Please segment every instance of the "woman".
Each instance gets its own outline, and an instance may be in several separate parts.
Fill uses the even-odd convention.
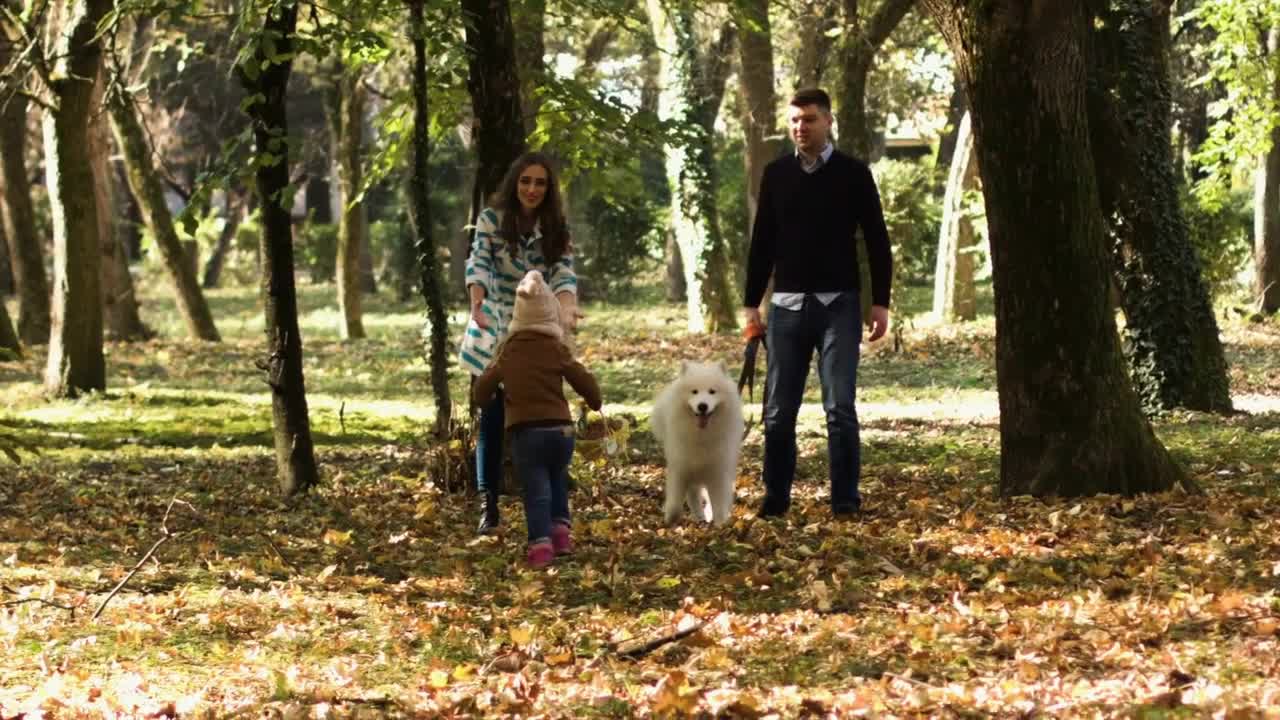
[[[476,378],[490,365],[500,342],[506,337],[513,313],[517,283],[529,270],[539,270],[558,301],[561,324],[571,331],[581,316],[577,308],[577,282],[558,182],[548,156],[531,151],[516,159],[487,206],[476,219],[474,239],[466,265],[466,279],[471,311],[460,349],[461,364]],[[481,534],[491,532],[499,523],[497,498],[502,478],[504,418],[504,395],[501,388],[493,399],[481,407],[477,447],[477,486],[483,497],[483,510],[478,529]]]

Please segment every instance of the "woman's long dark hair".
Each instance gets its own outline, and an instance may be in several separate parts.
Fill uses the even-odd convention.
[[[499,234],[508,245],[513,256],[518,255],[520,251],[518,221],[522,208],[518,195],[518,181],[521,174],[530,166],[539,165],[545,169],[547,174],[547,188],[542,202],[535,212],[541,233],[540,244],[545,262],[549,265],[559,260],[566,254],[569,244],[569,238],[557,173],[554,168],[549,157],[539,152],[526,152],[513,162],[490,201],[490,207],[503,212]]]

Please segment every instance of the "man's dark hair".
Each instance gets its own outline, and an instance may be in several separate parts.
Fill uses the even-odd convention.
[[[804,88],[796,91],[788,104],[795,107],[802,107],[810,105],[816,105],[825,111],[831,113],[831,103],[829,95],[823,90],[819,88]]]

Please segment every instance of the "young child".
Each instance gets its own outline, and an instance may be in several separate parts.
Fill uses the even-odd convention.
[[[535,569],[549,565],[555,556],[572,552],[567,480],[574,444],[572,417],[562,387],[566,379],[592,409],[599,410],[603,402],[596,378],[574,358],[564,342],[558,302],[538,270],[529,271],[517,286],[513,317],[507,336],[487,370],[474,382],[473,398],[481,407],[493,399],[501,382],[504,388],[505,425],[510,437],[514,467],[523,483],[529,543],[527,562]]]

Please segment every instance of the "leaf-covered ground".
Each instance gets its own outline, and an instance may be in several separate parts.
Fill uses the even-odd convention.
[[[719,358],[738,366],[736,337],[690,338],[681,331],[680,308],[650,302],[627,307],[592,306],[580,340],[584,357],[603,379],[609,416],[638,419],[622,453],[574,466],[575,556],[541,572],[524,569],[520,502],[504,497],[504,533],[474,537],[474,499],[441,490],[440,468],[456,466],[457,449],[433,448],[425,436],[433,405],[417,339],[417,306],[371,301],[366,343],[338,343],[329,287],[305,287],[302,296],[308,391],[325,484],[310,496],[288,503],[275,490],[268,401],[258,370],[262,322],[251,291],[218,291],[213,298],[226,344],[189,343],[162,297],[144,305],[162,340],[109,346],[109,392],[79,401],[45,402],[38,389],[42,357],[0,364],[0,430],[40,449],[0,472],[0,718],[139,716],[439,717],[828,716],[999,716],[1276,717],[1280,696],[1280,333],[1274,324],[1225,327],[1238,404],[1251,413],[1225,419],[1183,412],[1158,419],[1157,431],[1209,494],[1045,502],[994,494],[999,455],[990,318],[963,328],[929,328],[922,317],[904,317],[901,352],[888,343],[865,353],[860,392],[868,518],[833,525],[825,508],[825,445],[815,384],[803,413],[797,507],[786,521],[755,521],[761,451],[758,429],[747,439],[733,524],[723,529],[660,526],[661,468],[646,422],[648,401],[682,357]],[[153,554],[108,602],[109,594],[158,542]]]

